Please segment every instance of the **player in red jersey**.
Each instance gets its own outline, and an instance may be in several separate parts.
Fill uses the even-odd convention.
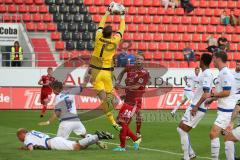
[[[42,106],[42,110],[40,116],[41,117],[43,117],[45,113],[47,108],[47,104],[49,103],[50,99],[50,95],[52,94],[52,90],[50,86],[48,85],[56,79],[52,76],[53,70],[53,68],[49,67],[47,70],[48,75],[43,75],[39,81],[38,82],[39,85],[42,85],[41,91],[41,95],[40,98]]]
[[[120,147],[115,148],[114,151],[125,151],[125,144],[126,138],[127,136],[131,138],[134,142],[134,150],[138,150],[141,139],[140,132],[141,124],[142,120],[140,112],[142,103],[142,99],[143,95],[145,92],[145,88],[146,86],[149,82],[150,76],[148,71],[143,68],[143,64],[144,58],[142,55],[137,55],[136,58],[136,64],[133,66],[129,66],[124,69],[119,75],[117,79],[116,86],[117,90],[119,88],[125,89],[125,92],[126,96],[124,100],[124,103],[119,112],[118,117],[118,121],[121,125],[122,129],[119,136],[120,140]],[[137,123],[136,131],[136,135],[132,132],[128,126],[129,125],[134,114],[136,114],[136,125]],[[126,86],[121,86],[120,83],[125,73],[127,73],[127,78],[126,76],[125,82]]]

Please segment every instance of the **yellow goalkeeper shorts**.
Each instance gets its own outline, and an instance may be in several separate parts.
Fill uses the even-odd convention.
[[[93,69],[91,71],[92,80],[92,84],[95,90],[100,91],[105,91],[107,93],[112,93],[113,89],[112,75],[112,71],[103,70]]]

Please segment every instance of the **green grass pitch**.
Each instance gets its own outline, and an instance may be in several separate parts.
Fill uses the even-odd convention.
[[[56,160],[82,160],[80,159],[95,160],[97,159],[102,160],[133,160],[131,159],[145,160],[149,159],[154,160],[173,160],[182,159],[179,136],[176,130],[182,111],[178,111],[179,115],[177,119],[172,119],[169,115],[169,111],[143,111],[143,116],[145,121],[142,126],[142,132],[143,140],[139,151],[133,151],[132,144],[130,140],[127,143],[129,147],[127,152],[116,153],[111,150],[119,143],[118,137],[118,133],[112,128],[104,117],[83,122],[89,133],[92,133],[96,130],[106,130],[114,133],[116,139],[109,141],[108,150],[101,150],[95,145],[91,146],[87,149],[78,152],[74,151],[49,151],[38,150],[31,152],[23,151],[16,149],[22,144],[17,140],[15,132],[20,127],[24,127],[30,130],[33,129],[48,133],[56,133],[58,125],[58,120],[48,126],[39,126],[36,124],[40,121],[39,114],[40,111],[6,111],[0,110],[0,160]],[[216,117],[216,111],[208,111],[204,118],[197,127],[190,133],[192,146],[198,156],[198,159],[210,159],[210,149],[209,130]],[[225,159],[223,138],[221,138],[221,147],[220,158],[221,160]],[[236,154],[240,156],[240,146],[236,143]],[[47,115],[41,120],[46,120],[53,111],[48,111]],[[132,127],[134,130],[135,122],[132,122]],[[71,135],[73,138],[75,135]]]

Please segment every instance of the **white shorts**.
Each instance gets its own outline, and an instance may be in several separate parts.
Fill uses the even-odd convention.
[[[237,127],[234,129],[232,131],[233,136],[239,141],[240,141],[240,126],[238,127]]]
[[[186,99],[191,100],[192,100],[192,99],[194,95],[192,91],[186,91],[184,90],[182,98],[182,100]]]
[[[223,129],[226,129],[229,124],[231,120],[231,118],[232,112],[224,112],[218,111],[217,114],[218,114],[216,119],[214,123],[215,125]]]
[[[74,145],[76,144],[78,144],[74,141],[67,140],[62,137],[55,137],[51,139],[47,142],[49,143],[52,150],[74,150]]]
[[[188,126],[192,128],[195,128],[202,119],[204,117],[205,113],[206,112],[198,111],[197,111],[195,116],[192,116],[191,113],[192,108],[189,106],[185,112],[182,118],[183,123]]]
[[[86,134],[86,130],[84,126],[81,122],[82,121],[62,121],[59,125],[59,127],[57,133],[57,137],[62,137],[66,139],[68,139],[71,133],[72,132],[73,132],[77,135],[79,136],[80,135],[84,135]]]

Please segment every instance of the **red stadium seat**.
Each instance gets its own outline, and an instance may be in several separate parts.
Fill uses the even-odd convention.
[[[187,34],[183,34],[182,38],[183,42],[190,42],[191,40],[191,35]]]
[[[234,14],[235,16],[239,16],[240,14],[240,10],[234,10]]]
[[[131,6],[131,7],[128,8],[128,12],[127,13],[131,15],[133,15],[137,14],[137,12],[136,7]]]
[[[143,19],[143,23],[148,24],[150,24],[152,21],[150,16],[144,16]]]
[[[235,2],[233,1],[228,1],[227,7],[232,9],[233,8],[237,7],[235,6]]]
[[[175,24],[179,24],[181,20],[180,17],[176,16],[172,17],[172,23]]]
[[[193,34],[192,37],[192,41],[195,42],[200,42],[201,41],[201,37],[200,34]]]
[[[190,61],[189,64],[189,68],[194,68],[199,67],[199,63],[197,62]]]
[[[153,16],[153,22],[154,24],[158,24],[161,23],[161,20],[159,16]]]
[[[151,33],[144,33],[143,36],[142,40],[147,41],[152,41],[153,39],[153,35],[155,34]]]
[[[143,34],[138,33],[134,33],[133,35],[134,39],[134,41],[142,41],[143,39]],[[145,38],[145,37],[144,36],[144,38]]]
[[[171,22],[171,18],[168,16],[163,16],[162,19],[162,23],[167,24],[169,24]]]
[[[148,7],[150,8],[146,8],[148,9],[147,13],[150,15],[156,15],[157,13],[157,8],[155,7]]]
[[[209,25],[210,21],[209,22],[209,18],[204,16],[204,17],[201,18],[201,24]]]
[[[143,3],[142,0],[133,0],[133,5],[136,6],[142,6]]]
[[[37,23],[37,31],[46,31],[46,27],[45,23],[39,22],[41,23]]]
[[[5,4],[13,4],[14,3],[13,0],[5,0]]]
[[[191,20],[191,24],[199,24],[199,20],[198,17],[192,17]]]
[[[236,60],[239,61],[240,59],[240,54],[236,52],[234,53],[233,54],[233,58],[236,62]]]
[[[143,5],[146,7],[150,7],[152,5],[152,1],[148,0],[143,0]]]
[[[164,43],[166,41],[172,41],[172,36],[174,35],[166,33],[164,34],[163,35],[163,39]]]
[[[93,4],[94,2],[94,5],[98,6],[102,6],[103,5],[102,0],[94,0]]]
[[[93,6],[89,6],[89,10],[88,10],[91,14],[95,14],[99,11],[97,11],[97,7]]]
[[[174,15],[175,13],[174,14],[174,9],[170,8],[168,8],[165,13],[167,14],[165,15]]]
[[[51,35],[51,39],[54,41],[59,41],[61,38],[61,34],[58,32],[52,32]]]
[[[17,11],[16,5],[12,4],[8,6],[8,12],[11,13],[16,13]]]
[[[35,27],[34,23],[28,22],[30,23],[26,23],[26,27],[27,31],[35,31]]]
[[[195,11],[194,9],[195,15],[199,16],[203,16],[204,14],[204,9],[200,8],[196,8]]]
[[[56,25],[53,23],[48,23],[47,26],[47,30],[50,31],[56,31]]]
[[[202,51],[206,51],[207,45],[205,43],[201,43],[199,44],[198,45],[198,50]]]
[[[167,67],[168,69],[169,65],[167,61],[160,61],[159,65],[161,65],[156,67],[160,68],[158,67],[162,68],[165,67],[163,68]]]
[[[219,1],[218,3],[218,7],[221,8],[226,8],[227,6],[227,1]]]
[[[25,22],[30,22],[31,20],[31,15],[29,14],[23,14],[22,16],[22,20]]]
[[[148,44],[148,50],[153,51],[157,50],[158,46],[157,44],[159,43],[151,42],[149,43]]]
[[[154,41],[162,41],[163,40],[162,36],[163,35],[159,33],[155,33],[153,36]]]
[[[93,21],[98,23],[99,21],[100,23],[101,17],[100,15],[93,15]]]
[[[142,15],[146,15],[147,11],[147,8],[145,7],[138,7],[138,14]],[[137,18],[139,16],[134,17]]]
[[[226,29],[226,33],[234,33],[235,32],[235,28],[231,26],[227,26]]]
[[[168,47],[167,43],[161,42],[163,43],[159,43],[158,45],[158,49],[161,50],[167,50],[168,48]]]
[[[208,3],[206,2],[209,2],[205,0],[201,0],[200,2],[199,0],[199,6],[202,8],[207,8],[208,7]]]
[[[146,51],[145,53],[144,51],[144,56],[145,60],[152,60],[153,56],[152,52],[150,52]],[[155,56],[155,55],[154,54],[154,56]]]
[[[186,46],[185,43],[181,43],[183,42],[179,43],[178,44],[178,50],[181,50],[182,51],[185,47]]]
[[[163,54],[164,53],[158,52],[154,53],[154,57],[153,55],[154,60],[162,60]]]
[[[158,32],[161,32],[162,33],[166,31],[166,29],[165,25],[158,25]]]
[[[199,33],[204,33],[205,31],[205,27],[201,25],[198,25],[196,28],[196,32]]]
[[[229,62],[228,63],[228,67],[231,68],[236,68],[236,62],[235,61],[231,61]]]
[[[135,24],[129,24],[127,27],[129,32],[136,32],[137,30],[137,29]]]
[[[172,42],[170,43],[169,44],[169,48],[168,46],[169,50],[174,51],[178,50],[177,43]]]
[[[84,0],[84,4],[88,6],[92,6],[93,4],[93,0]],[[109,5],[109,4],[108,3],[108,5]]]
[[[180,61],[179,63],[179,67],[182,68],[188,68],[189,66],[188,67],[188,62],[184,61]]]
[[[152,0],[152,6],[157,7],[161,6],[161,4],[159,0]]]
[[[52,19],[52,15],[47,13],[48,14],[43,14],[42,17],[43,21],[46,22],[51,22],[53,18]]]
[[[98,8],[98,13],[103,14],[105,14],[106,10],[106,7],[104,6],[100,6],[96,8]]]
[[[27,13],[28,10],[27,9],[26,5],[19,5],[18,8],[18,12],[21,13]]]
[[[190,22],[190,18],[191,17],[183,16],[181,21],[182,21],[183,24],[189,24]]]
[[[124,0],[123,5],[124,3],[124,6],[128,7],[133,5],[132,0]]]
[[[186,27],[188,28],[185,30],[189,33],[194,33],[195,31],[195,26],[194,25],[190,25]]]
[[[240,44],[237,45],[237,50],[240,51]]]
[[[240,42],[240,38],[239,35],[235,34],[233,35],[232,36],[231,41],[234,42],[239,43]]]
[[[134,23],[138,24],[143,22],[143,17],[141,16],[137,16],[133,18],[133,23]],[[115,16],[114,19],[116,18]],[[119,18],[119,20],[120,20],[120,19]]]
[[[34,0],[35,4],[39,5],[43,5],[44,4],[44,0]]]
[[[213,16],[214,14],[214,10],[209,8],[205,9],[205,15],[208,16]]]
[[[119,23],[120,22],[120,18],[121,17],[117,16],[113,18],[113,22],[115,23]],[[140,17],[142,16],[137,16]],[[140,20],[141,22],[141,19]]]
[[[235,32],[239,34],[240,32],[240,26],[237,26],[235,31],[237,31]]]
[[[179,67],[177,62],[175,61],[169,61],[169,67],[172,68],[178,68]]]
[[[3,17],[3,22],[10,22],[11,20],[11,16],[8,14],[4,14]]]
[[[70,57],[69,52],[65,51],[61,51],[60,53],[59,51],[59,57],[62,61],[64,59],[69,59]]]
[[[175,10],[175,14],[178,15],[184,15],[184,11],[183,8],[176,8]]]
[[[65,43],[62,41],[57,41],[55,44],[55,49],[58,50],[64,50],[65,46],[64,48]]]
[[[1,4],[0,7],[0,13],[5,13],[6,11],[6,6],[3,4]]]
[[[173,33],[177,32],[177,25],[170,25],[167,27],[167,31],[171,33]]]
[[[220,23],[220,19],[217,17],[212,17],[211,20],[211,24],[214,25],[219,25]]]
[[[165,15],[165,9],[162,7],[158,7],[157,10],[157,14],[160,15]]]
[[[39,6],[39,13],[48,13],[48,7],[46,5],[43,5]]]
[[[208,40],[206,39],[210,36],[207,34],[203,34],[202,37],[202,41],[205,42]]]
[[[206,29],[207,32],[210,33],[214,33],[216,31],[216,27],[214,26],[207,26]]]
[[[187,30],[186,29],[184,25],[178,25],[177,28],[177,32],[182,33],[183,33]]]
[[[28,7],[28,11],[31,13],[37,13],[37,9],[36,5],[31,5]]]
[[[14,3],[18,5],[23,4],[23,0],[14,0]]]
[[[240,9],[240,1],[238,1],[237,4],[237,8]]]
[[[173,37],[173,41],[180,42],[182,39],[181,34],[174,34]]]
[[[231,42],[230,47],[231,52],[232,51],[236,51],[237,49],[237,45],[236,44],[232,44]],[[238,55],[240,55],[239,53]]]
[[[211,0],[209,3],[209,7],[212,8],[217,8],[218,6],[218,2],[216,1]]]
[[[157,32],[157,28],[158,29],[156,25],[155,24],[152,24],[148,25],[148,32]]]
[[[175,52],[174,57],[175,60],[179,60],[180,61],[184,60],[184,57],[182,52]]]
[[[145,42],[142,42],[138,43],[138,47],[137,45],[138,50],[147,50],[147,43]]]
[[[13,15],[12,16],[12,22],[20,22],[21,20],[21,16],[19,14],[15,14]]]
[[[147,32],[147,26],[144,24],[139,24],[138,27],[138,31],[141,32]]]
[[[125,18],[125,22],[128,23],[132,23],[132,16],[128,15],[126,15]]]
[[[214,9],[214,16],[218,17],[222,14],[222,10],[220,9]]]
[[[216,32],[219,33],[225,32],[225,27],[220,25],[218,25],[216,29]]]
[[[133,38],[131,37],[133,37],[131,33],[124,33],[123,38],[124,40],[128,41],[132,41]]]
[[[39,22],[43,19],[40,18],[42,18],[40,14],[37,13],[32,15],[32,20],[35,22]]]
[[[170,52],[164,52],[163,55],[163,59],[166,60],[172,60],[173,58],[172,53]],[[161,55],[163,54],[161,53],[160,51]]]
[[[195,43],[191,43],[189,44],[190,48],[193,48],[191,49],[196,50],[196,44]]]

